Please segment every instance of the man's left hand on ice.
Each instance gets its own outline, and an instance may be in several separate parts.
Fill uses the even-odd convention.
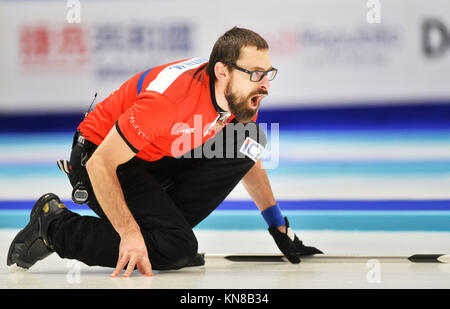
[[[300,257],[303,256],[317,254],[323,254],[323,252],[318,249],[314,247],[304,246],[303,243],[292,230],[289,225],[288,217],[284,217],[286,228],[286,233],[281,232],[278,227],[272,226],[268,229],[270,234],[271,234],[280,250],[286,257],[291,263],[295,264],[300,263]]]

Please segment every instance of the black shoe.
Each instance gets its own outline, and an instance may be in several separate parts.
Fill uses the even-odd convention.
[[[30,217],[30,221],[25,228],[18,233],[12,242],[9,249],[7,259],[7,265],[14,269],[14,266],[19,267],[24,269],[28,269],[38,261],[43,259],[54,252],[54,248],[48,236],[48,230],[50,223],[57,219],[61,213],[68,212],[66,207],[54,193],[47,193],[38,199],[31,211]]]

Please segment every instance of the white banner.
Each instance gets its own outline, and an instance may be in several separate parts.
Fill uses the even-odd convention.
[[[99,92],[99,99],[105,98],[131,76],[154,66],[172,61],[195,57],[208,58],[216,38],[234,26],[246,27],[259,33],[269,41],[273,66],[280,70],[272,84],[270,95],[263,101],[263,107],[280,107],[355,104],[359,105],[380,102],[391,104],[402,101],[413,102],[434,99],[450,99],[450,1],[446,0],[344,0],[303,0],[267,1],[256,0],[200,1],[76,1],[0,1],[0,43],[2,56],[0,60],[0,112],[35,111],[81,111],[87,108],[95,92]]]

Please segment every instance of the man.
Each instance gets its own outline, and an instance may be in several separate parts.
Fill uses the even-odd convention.
[[[27,268],[55,251],[62,258],[78,259],[88,265],[97,265],[116,268],[110,276],[117,276],[125,268],[124,277],[130,276],[135,267],[144,275],[152,275],[152,269],[166,270],[201,264],[198,260],[196,239],[192,229],[215,209],[241,180],[269,226],[269,231],[279,248],[292,263],[298,263],[300,255],[322,253],[313,247],[305,247],[290,229],[288,221],[283,217],[271,190],[267,175],[259,158],[267,139],[255,122],[262,97],[268,95],[270,84],[278,71],[271,66],[267,42],[253,31],[235,27],[224,34],[215,44],[209,60],[196,58],[176,62],[152,68],[133,77],[95,107],[79,126],[73,142],[70,163],[65,169],[74,188],[73,199],[79,203],[86,203],[99,217],[81,216],[68,210],[55,194],[49,193],[42,196],[33,207],[29,223],[14,239],[9,250],[7,264]]]

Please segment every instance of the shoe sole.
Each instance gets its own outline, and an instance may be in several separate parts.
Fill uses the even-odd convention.
[[[55,198],[59,199],[57,196],[51,193],[49,193],[44,195],[36,202],[31,211],[30,216],[30,220],[28,224],[17,234],[11,243],[10,247],[8,251],[7,261],[7,265],[10,270],[15,272],[20,269],[20,271],[28,270],[32,265],[28,265],[27,263],[22,263],[19,261],[13,263],[13,252],[30,251],[36,243],[36,240],[27,249],[26,243],[18,241],[23,235],[31,229],[32,225],[38,223],[39,217],[37,216],[38,212],[45,203]],[[39,237],[38,236],[37,240],[41,239],[45,246],[46,245],[44,240]],[[51,254],[50,250],[48,254]]]

